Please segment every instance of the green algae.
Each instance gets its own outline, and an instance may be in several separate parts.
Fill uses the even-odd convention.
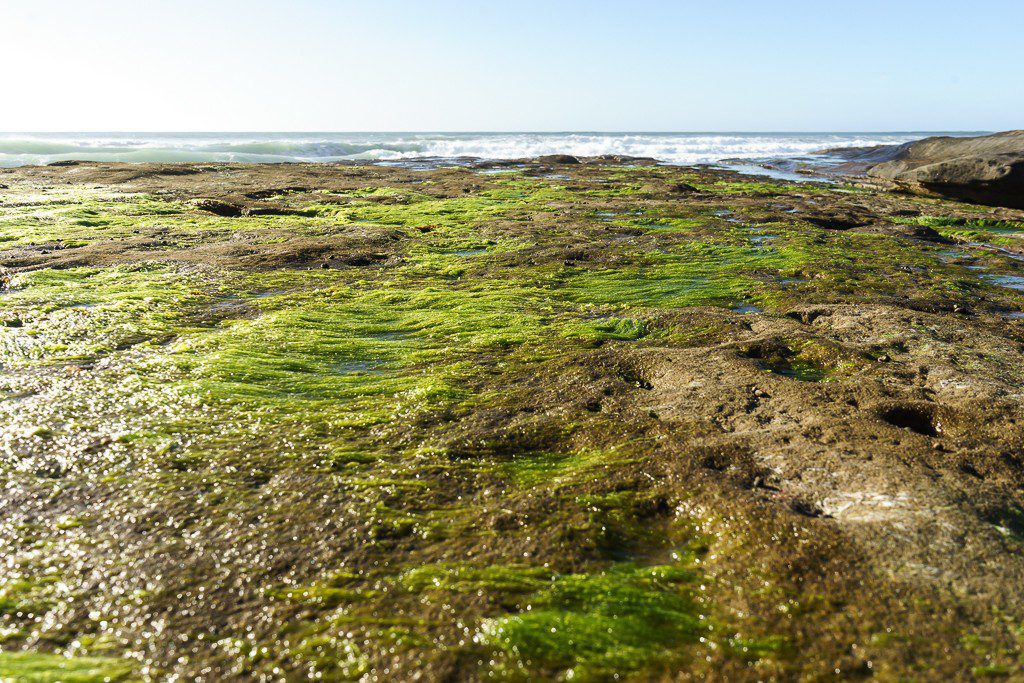
[[[526,297],[511,305],[512,293],[501,288],[458,290],[423,287],[354,287],[324,279],[325,286],[309,294],[281,295],[259,303],[263,314],[251,319],[236,320],[199,335],[180,336],[172,349],[181,371],[192,377],[192,385],[204,399],[256,405],[264,413],[279,404],[285,413],[300,405],[334,411],[334,424],[365,427],[390,421],[396,412],[462,398],[456,381],[471,369],[460,364],[474,355],[518,346],[543,335],[586,343],[594,339],[638,338],[646,331],[636,321],[610,320],[551,319],[549,312],[529,312],[523,305]]]
[[[95,359],[130,344],[175,342],[168,347],[180,374],[190,376],[183,387],[209,400],[243,403],[266,412],[277,402],[276,418],[295,412],[295,423],[328,408],[328,402],[346,401],[351,418],[336,417],[335,424],[357,428],[386,423],[400,408],[382,398],[404,396],[424,408],[462,399],[455,386],[465,371],[458,364],[475,354],[563,338],[586,346],[605,341],[635,341],[652,334],[645,321],[607,314],[622,309],[728,305],[739,299],[770,302],[786,279],[829,271],[828,287],[836,289],[846,268],[878,273],[869,280],[857,275],[858,290],[906,285],[884,266],[892,257],[878,248],[883,242],[879,236],[842,235],[823,248],[797,242],[768,250],[732,243],[733,228],[716,240],[699,239],[668,243],[658,252],[635,253],[630,263],[613,269],[582,267],[524,269],[512,278],[481,283],[491,258],[523,249],[524,241],[500,239],[468,259],[462,253],[481,244],[468,238],[430,237],[409,253],[409,263],[384,277],[352,283],[348,273],[225,274],[220,282],[160,266],[42,271],[20,277],[7,300],[19,323],[4,339],[9,362],[45,362]],[[440,224],[459,232],[465,221],[486,220],[495,211],[564,198],[564,187],[549,191],[538,181],[509,180],[502,188],[473,197],[438,200],[422,194],[403,192],[401,205],[349,204],[353,218],[406,225]],[[693,218],[637,218],[638,226],[673,220],[671,232],[707,234],[703,223]],[[409,379],[409,374],[440,362],[452,371],[447,378]],[[226,312],[198,330],[188,317],[203,306]],[[399,195],[378,187],[352,194],[364,197]],[[439,277],[464,281],[453,288],[424,284]],[[246,294],[254,290],[276,293],[257,302]],[[152,209],[165,217],[172,209],[162,204]],[[467,271],[466,261],[481,262]]]
[[[766,371],[801,381],[810,382],[825,382],[841,380],[854,374],[857,369],[863,365],[864,360],[835,346],[821,343],[814,340],[793,340],[777,344],[748,348],[744,355],[756,359],[760,367]]]
[[[629,460],[629,456],[601,451],[584,450],[567,453],[520,453],[502,467],[518,486],[535,486],[552,487],[593,473],[595,469],[614,463],[620,464]]]
[[[958,231],[992,232],[999,233],[1015,233],[1024,231],[1024,222],[979,218],[972,219],[968,218],[944,216],[919,216],[912,218],[895,218],[893,222],[915,225],[922,225],[938,229],[954,229]]]
[[[790,185],[763,181],[751,180],[749,181],[718,181],[711,183],[703,183],[697,182],[693,184],[697,189],[720,194],[729,195],[739,194],[771,197],[793,193],[794,186]],[[834,189],[813,185],[803,185],[799,186],[801,192],[810,194],[830,192]]]
[[[894,218],[893,222],[910,225],[922,225],[935,229],[942,237],[959,242],[981,243],[1020,249],[1024,235],[1024,222],[983,218],[966,218],[955,216],[925,216],[911,218]]]
[[[257,243],[270,244],[294,236],[323,236],[333,234],[342,226],[359,221],[360,211],[345,210],[344,206],[309,203],[280,212],[258,213],[242,217],[226,217],[208,213],[188,203],[142,194],[118,194],[92,189],[76,188],[57,195],[22,196],[16,201],[0,203],[0,243],[7,247],[31,247],[44,245],[60,254],[74,254],[77,247],[103,243],[123,243],[158,254],[162,250],[195,246],[208,237],[247,233]],[[443,211],[436,203],[433,208]]]
[[[60,655],[29,652],[0,652],[0,680],[30,683],[95,683],[138,680],[133,674],[134,665],[119,659],[96,657],[65,657]]]
[[[477,636],[480,642],[495,646],[507,656],[509,673],[563,672],[567,678],[589,680],[638,671],[655,663],[680,665],[685,660],[686,646],[698,644],[714,629],[705,620],[700,607],[693,597],[695,576],[685,569],[669,565],[646,567],[622,565],[604,572],[590,575],[568,575],[556,577],[548,586],[528,597],[529,609],[513,615],[493,618],[483,622]]]
[[[160,224],[167,217],[174,216],[184,211],[184,207],[174,202],[147,195],[128,195],[95,189],[75,188],[38,194],[18,195],[0,203],[0,243],[7,247],[52,242],[63,242],[65,246],[79,246],[97,240],[134,234],[135,230]]]
[[[777,645],[756,640],[740,643],[718,634],[703,605],[701,578],[689,551],[681,551],[675,564],[642,566],[623,562],[593,574],[559,574],[547,568],[522,564],[479,566],[464,564],[428,565],[411,569],[386,582],[392,592],[398,590],[412,593],[433,604],[443,604],[455,595],[487,595],[495,606],[508,608],[511,612],[483,618],[476,624],[471,643],[459,646],[492,649],[494,673],[518,678],[557,673],[586,680],[639,671],[651,666],[679,665],[715,639],[747,656],[770,656]],[[321,604],[336,593],[323,588],[296,588],[286,593]],[[399,636],[407,647],[428,642],[417,632],[423,625],[402,628]],[[338,646],[332,639],[313,635],[299,649],[306,652],[314,644]],[[333,607],[366,597],[349,590],[343,600],[331,600],[326,606]],[[376,623],[380,620],[340,616],[341,623]],[[378,636],[394,637],[393,629]]]
[[[621,218],[610,221],[611,225],[626,227],[631,227],[643,229],[652,233],[670,233],[674,232],[691,233],[705,225],[704,219],[695,217],[684,217],[668,215],[648,215],[641,217],[625,219]]]
[[[253,634],[228,624],[211,627],[220,663],[240,677],[317,674],[338,679],[380,674],[381,661],[436,650],[466,662],[493,662],[491,673],[514,678],[648,676],[684,668],[715,652],[744,661],[785,656],[786,637],[744,638],[734,635],[748,624],[721,615],[715,586],[702,576],[689,549],[673,565],[665,557],[681,532],[650,511],[670,504],[602,487],[602,481],[643,469],[645,447],[587,402],[576,414],[535,415],[540,426],[524,437],[503,428],[532,406],[509,393],[515,378],[556,376],[591,350],[714,345],[729,341],[733,328],[707,319],[680,325],[665,317],[676,309],[756,302],[780,313],[792,302],[862,300],[910,293],[928,299],[982,288],[927,249],[871,234],[836,233],[778,221],[758,223],[756,211],[742,209],[743,225],[700,210],[664,205],[649,180],[690,182],[720,198],[793,194],[790,185],[755,182],[700,182],[693,176],[660,170],[616,169],[600,191],[516,176],[496,178],[464,196],[442,197],[406,188],[375,187],[319,193],[281,192],[288,214],[220,218],[183,203],[142,195],[64,194],[52,206],[4,207],[3,228],[11,246],[60,238],[78,245],[164,229],[171,233],[162,249],[241,232],[257,244],[284,244],[294,235],[337,235],[344,226],[394,232],[387,265],[257,271],[159,262],[20,272],[5,293],[0,362],[27,373],[61,369],[62,384],[27,408],[12,390],[6,407],[4,472],[47,481],[83,471],[133,515],[143,505],[167,512],[167,530],[140,527],[167,546],[141,546],[151,555],[199,546],[252,555],[252,564],[223,565],[256,576],[248,604],[269,604],[258,623],[283,625]],[[0,609],[16,639],[91,637],[101,628],[88,621],[39,630],[34,618],[52,613],[62,597],[40,573],[28,572],[5,586]],[[754,358],[769,371],[810,382],[846,379],[864,360],[827,344],[792,338],[779,355]],[[113,614],[206,605],[117,585],[94,601]],[[476,412],[496,415],[493,427],[461,440],[447,437]],[[550,566],[538,566],[522,554],[543,534],[557,539]],[[631,231],[622,242],[583,200],[595,199],[619,212],[609,227]],[[286,559],[306,556],[307,546],[319,563],[280,582]],[[489,564],[470,564],[459,554],[493,543]],[[93,531],[94,521],[67,524],[64,514],[51,525],[57,532]],[[620,378],[637,390],[651,387],[639,373],[622,369]],[[47,458],[63,448],[80,455],[54,469]],[[560,239],[598,256],[564,257]],[[283,559],[268,559],[267,546],[284,548]],[[551,506],[536,511],[526,504],[542,498]],[[775,235],[768,246],[752,237]],[[341,561],[360,568],[339,572]]]
[[[554,573],[544,568],[524,565],[498,565],[486,567],[475,567],[464,565],[431,565],[413,569],[403,574],[399,580],[400,585],[409,592],[421,593],[428,590],[433,591],[474,592],[482,590],[519,594],[530,593],[543,589],[550,584],[554,578]]]
[[[57,271],[45,270],[22,274],[12,279],[4,304],[5,313],[20,322],[0,331],[0,361],[10,367],[36,362],[62,362],[94,359],[139,342],[165,339],[179,332],[193,322],[187,316],[200,305],[209,303],[216,295],[204,290],[210,281],[172,268],[139,265],[104,269],[84,268]]]
[[[357,199],[344,204],[313,204],[306,208],[318,215],[355,222],[359,221],[392,226],[411,227],[428,226],[460,232],[491,219],[514,215],[527,211],[553,211],[551,204],[572,199],[572,194],[562,188],[534,180],[510,179],[494,179],[494,187],[486,188],[472,195],[440,199],[430,195],[417,193],[404,194],[400,203],[382,203]]]
[[[1009,642],[973,633],[962,635],[959,643],[970,655],[974,661],[981,661],[971,667],[971,674],[979,679],[992,678],[1002,679],[1019,676],[1024,670],[1024,628],[1016,624],[1005,615],[995,610],[996,622],[1003,622],[1008,627],[1011,637]]]
[[[326,586],[309,586],[296,588],[272,590],[267,593],[270,597],[319,608],[329,609],[355,601],[372,599],[376,594],[372,591],[356,591],[328,585]]]
[[[678,648],[709,642],[713,629],[695,595],[699,590],[697,574],[681,565],[638,566],[623,563],[593,574],[559,574],[545,568],[527,565],[495,565],[480,567],[464,564],[440,564],[415,568],[376,584],[391,593],[407,592],[430,604],[446,605],[455,596],[487,596],[494,608],[513,610],[474,621],[472,638],[457,645],[436,641],[433,647],[490,653],[493,672],[505,677],[521,677],[559,672],[589,680],[598,676],[636,672],[654,663],[685,662]],[[339,600],[339,589],[302,587],[276,595],[319,607],[342,607],[342,613],[325,623],[307,624],[297,631],[298,644],[292,652],[326,674],[353,658],[336,656],[339,651],[349,652],[354,645],[348,640],[330,637],[331,623],[368,628],[387,626],[375,631],[375,637],[392,649],[423,647],[431,642],[431,625],[400,619],[383,619],[364,615],[366,594],[348,590]]]
[[[701,242],[684,243],[667,253],[646,254],[636,265],[602,271],[591,270],[567,273],[560,278],[564,281],[559,293],[574,301],[616,306],[685,307],[704,305],[722,305],[758,291],[764,274],[802,267],[808,260],[803,252],[796,250],[769,254],[746,246],[733,246]]]

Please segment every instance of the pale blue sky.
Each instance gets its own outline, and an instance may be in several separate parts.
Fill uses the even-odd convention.
[[[644,130],[648,131],[915,130],[991,130],[1024,127],[1024,3],[1019,0],[916,0],[806,1],[528,0],[495,2],[390,0],[0,0],[0,34],[5,62],[0,109],[0,130],[276,130]]]

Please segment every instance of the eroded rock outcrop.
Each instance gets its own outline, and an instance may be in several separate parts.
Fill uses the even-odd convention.
[[[936,195],[989,205],[1024,208],[1024,129],[985,136],[960,138],[948,137],[929,138],[895,148],[890,159],[868,169],[868,176],[893,183],[900,189],[919,194]]]

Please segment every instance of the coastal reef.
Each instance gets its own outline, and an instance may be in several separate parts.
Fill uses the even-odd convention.
[[[1024,677],[1024,212],[838,183],[796,183],[722,170],[560,156],[518,163],[370,165],[114,164],[78,162],[0,170],[0,678],[30,681],[240,680],[680,680],[961,680]]]

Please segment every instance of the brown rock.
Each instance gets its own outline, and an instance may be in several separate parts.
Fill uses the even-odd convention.
[[[536,161],[541,163],[562,165],[579,164],[580,160],[575,156],[560,154],[554,154],[537,157]]]
[[[237,217],[242,215],[243,211],[243,207],[231,203],[213,199],[204,198],[194,200],[190,203],[198,209],[220,216],[227,217]]]
[[[929,138],[897,148],[892,159],[873,166],[868,172],[868,176],[893,182],[898,188],[917,194],[936,195],[989,205],[1024,208],[1024,129],[986,136],[962,138],[944,137]]]

